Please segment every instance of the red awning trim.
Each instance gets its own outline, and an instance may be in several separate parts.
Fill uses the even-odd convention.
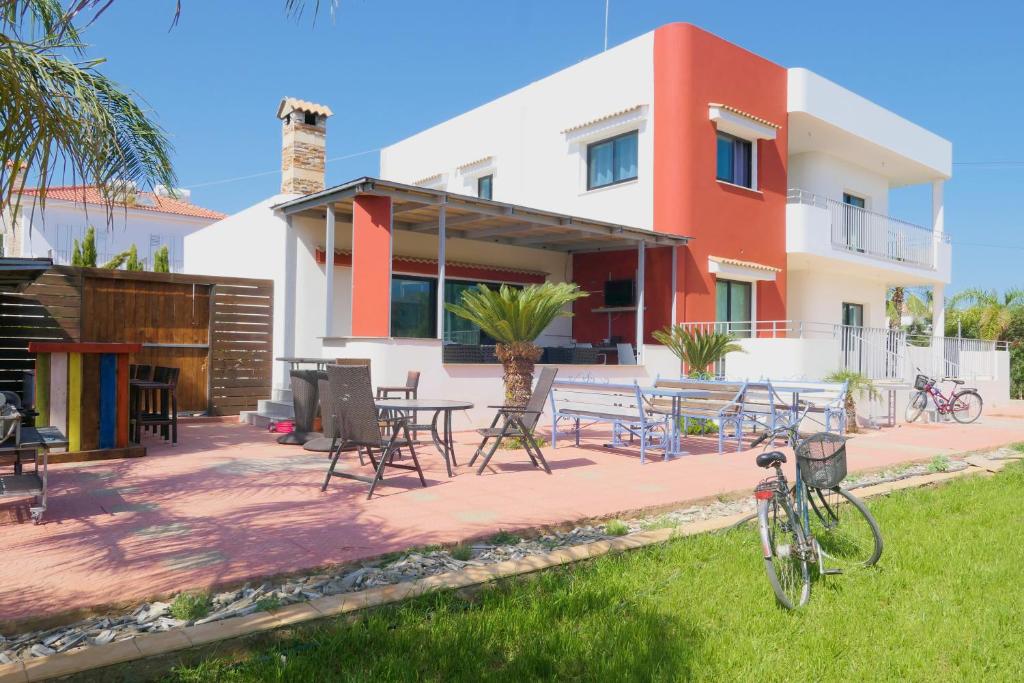
[[[491,266],[451,261],[446,261],[446,275],[451,277],[521,284],[540,284],[546,280],[547,274],[542,272],[498,266]],[[438,260],[418,257],[394,256],[392,263],[392,271],[423,275],[438,275]],[[335,250],[334,266],[352,266],[351,250]],[[326,261],[326,250],[318,247],[315,253],[316,262],[323,265]]]

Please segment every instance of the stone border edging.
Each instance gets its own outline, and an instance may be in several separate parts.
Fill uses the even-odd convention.
[[[130,639],[0,666],[0,683],[32,683],[186,649],[320,619],[335,617],[423,595],[436,590],[449,590],[488,583],[501,578],[527,574],[549,568],[665,542],[671,539],[726,529],[749,517],[748,512],[688,523],[677,527],[643,531],[613,539],[591,542],[517,560],[511,560],[481,567],[474,567],[406,582],[324,597],[271,610],[155,633],[142,634]],[[954,472],[937,473],[868,486],[856,491],[859,498],[870,498],[905,489],[922,487],[972,475],[991,476],[1012,460],[993,460],[974,457],[966,459],[972,467]]]

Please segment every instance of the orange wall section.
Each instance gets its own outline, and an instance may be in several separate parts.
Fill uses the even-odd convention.
[[[390,337],[390,288],[392,252],[391,217],[391,200],[387,197],[371,195],[359,195],[353,201],[352,261],[352,337]]]
[[[631,343],[636,343],[636,314],[632,312],[603,313],[592,310],[604,306],[604,283],[609,280],[635,279],[638,262],[637,249],[619,251],[574,253],[572,257],[572,280],[590,295],[573,303],[572,337],[578,341],[599,344],[608,337],[610,320],[611,334]],[[654,343],[652,332],[671,325],[671,293],[672,247],[654,247],[645,250],[645,306],[644,329],[645,343]]]
[[[785,212],[787,181],[787,73],[786,69],[692,25],[679,23],[657,28],[654,40],[654,226],[657,231],[688,235],[694,238],[682,251],[678,272],[677,318],[681,321],[711,321],[715,319],[715,277],[708,272],[709,255],[756,262],[781,268],[776,281],[757,283],[757,320],[786,319],[786,275]],[[722,184],[715,179],[716,155],[716,127],[709,117],[708,104],[724,103],[782,126],[774,140],[758,142],[758,192]]]

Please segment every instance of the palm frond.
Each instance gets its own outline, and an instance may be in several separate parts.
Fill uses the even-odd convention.
[[[716,363],[730,353],[745,351],[734,336],[724,332],[703,330],[699,328],[693,329],[678,324],[664,329],[655,331],[652,335],[657,341],[665,346],[687,366],[689,372],[703,375],[711,365]]]
[[[45,205],[45,189],[59,177],[62,182],[96,184],[107,201],[109,219],[119,190],[126,183],[174,186],[175,178],[170,161],[171,147],[164,132],[152,121],[133,95],[124,90],[97,70],[104,60],[83,58],[84,47],[72,20],[84,9],[93,8],[102,13],[108,3],[96,0],[78,1],[66,12],[56,0],[8,0],[0,6],[0,159],[13,163],[0,165],[0,207],[17,209],[27,176],[40,191],[39,204]]]
[[[565,311],[564,306],[588,295],[572,283],[546,283],[539,285],[531,285],[519,290],[505,285],[496,290],[481,284],[476,288],[463,292],[461,303],[445,303],[447,310],[479,327],[483,331],[500,343],[533,342],[555,318],[572,316],[571,312]]]
[[[845,369],[843,370],[837,370],[827,375],[824,379],[830,382],[847,383],[847,389],[849,393],[862,399],[878,400],[881,398],[881,394],[871,379],[861,373],[851,370]]]

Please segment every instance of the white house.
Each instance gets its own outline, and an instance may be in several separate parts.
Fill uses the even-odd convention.
[[[123,201],[114,206],[109,215],[98,189],[90,186],[61,186],[48,189],[44,206],[39,204],[36,190],[28,190],[22,193],[20,209],[16,220],[3,222],[4,256],[49,257],[58,265],[70,264],[74,240],[81,242],[88,227],[95,227],[97,263],[101,265],[134,244],[141,261],[151,268],[154,253],[163,246],[168,247],[171,272],[181,272],[184,264],[184,239],[188,235],[226,217],[226,214],[192,204],[187,190],[175,190],[173,198],[162,186],[154,192],[127,190]]]
[[[806,69],[780,66],[689,24],[668,24],[381,150],[381,176],[324,188],[323,169],[328,107],[286,97],[277,111],[283,125],[283,192],[186,238],[186,270],[275,279],[275,355],[371,358],[376,382],[398,384],[409,370],[421,370],[426,395],[470,396],[482,406],[499,398],[500,369],[488,362],[486,337],[443,311],[472,282],[522,284],[544,280],[576,282],[591,295],[573,305],[574,318],[556,322],[543,336],[547,362],[563,365],[562,374],[645,381],[679,371],[678,363],[650,335],[670,323],[730,329],[749,352],[729,357],[724,374],[738,378],[814,379],[838,368],[852,368],[883,382],[906,383],[919,365],[935,375],[960,374],[985,388],[989,402],[1008,397],[1008,355],[987,343],[937,337],[913,340],[886,324],[886,292],[890,286],[928,286],[936,292],[935,329],[942,331],[942,290],[950,281],[952,248],[944,229],[943,184],[952,174],[952,143]],[[930,224],[916,225],[888,213],[889,190],[919,183],[931,188]],[[287,389],[287,364],[276,364],[274,386]],[[623,342],[635,348],[636,364],[616,353]]]

